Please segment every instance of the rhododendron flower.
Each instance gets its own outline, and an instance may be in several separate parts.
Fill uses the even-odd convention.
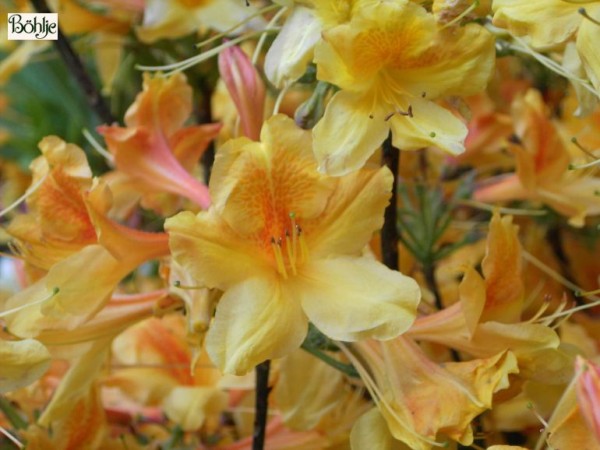
[[[596,0],[538,0],[525,2],[517,0],[494,0],[492,7],[495,13],[494,18],[494,24],[507,29],[516,36],[527,36],[533,47],[543,50],[563,44],[576,34],[576,46],[585,70],[596,91],[600,93],[600,57],[597,50],[597,44],[600,39],[600,26],[597,21],[600,20],[600,2]],[[580,13],[582,7],[587,17]]]
[[[366,340],[357,343],[354,347],[364,364],[354,361],[377,406],[358,420],[352,432],[351,440],[354,448],[359,449],[371,447],[369,440],[379,443],[389,441],[391,436],[403,442],[412,450],[428,450],[441,444],[435,441],[438,435],[445,435],[466,446],[473,442],[473,433],[470,424],[474,417],[492,406],[493,393],[509,387],[508,375],[518,373],[515,355],[508,351],[503,351],[489,358],[457,363],[447,363],[442,367],[430,360],[412,340],[402,337],[383,343]],[[373,449],[386,447],[372,445]],[[387,426],[380,426],[384,420]]]
[[[104,136],[109,150],[113,153],[117,171],[126,175],[139,195],[143,193],[145,200],[149,194],[170,193],[189,198],[205,209],[210,203],[207,187],[190,173],[201,155],[213,138],[217,135],[220,128],[220,124],[209,124],[183,127],[192,112],[192,90],[183,74],[176,74],[168,78],[144,75],[144,88],[127,111],[125,118],[125,127],[111,126],[100,126],[97,131]]]
[[[405,331],[414,318],[420,293],[415,281],[360,254],[371,236],[382,224],[384,210],[390,196],[391,174],[386,168],[375,169],[367,168],[340,179],[318,174],[312,152],[310,132],[299,129],[290,118],[279,115],[268,120],[262,130],[260,144],[244,138],[229,141],[217,154],[210,187],[214,204],[210,209],[196,215],[186,211],[166,221],[172,253],[175,260],[190,272],[199,285],[224,290],[206,338],[207,351],[215,364],[224,371],[239,374],[245,373],[264,360],[283,356],[298,348],[306,335],[309,318],[321,331],[333,338],[350,341],[366,337],[390,339]]]
[[[463,151],[467,128],[461,120],[432,100],[448,95],[470,95],[482,90],[490,77],[494,59],[494,45],[492,36],[479,25],[471,24],[458,28],[440,28],[431,14],[418,4],[405,0],[372,3],[355,11],[350,22],[325,30],[321,41],[315,49],[318,79],[333,83],[341,88],[328,105],[324,116],[314,129],[314,148],[321,170],[338,176],[361,167],[388,135],[391,130],[395,147],[410,150],[430,146],[434,146],[455,154]]]
[[[508,144],[518,160],[516,173],[499,176],[496,180],[477,189],[475,198],[482,201],[529,200],[541,201],[567,217],[571,226],[583,227],[586,216],[600,214],[600,205],[596,194],[600,188],[600,179],[591,172],[583,170],[569,170],[570,156],[557,128],[548,116],[548,112],[538,91],[530,90],[525,96],[516,100],[513,106],[513,114],[516,127],[516,136],[520,142]]]

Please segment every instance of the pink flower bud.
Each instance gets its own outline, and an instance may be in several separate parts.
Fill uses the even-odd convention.
[[[239,113],[242,131],[244,135],[254,140],[258,140],[263,121],[265,93],[265,87],[259,75],[246,54],[238,46],[232,46],[224,50],[220,53],[218,61],[220,74],[234,102]]]
[[[600,367],[578,356],[576,363],[576,369],[579,374],[576,384],[576,389],[579,407],[582,415],[585,419],[586,423],[597,439],[600,443]]]

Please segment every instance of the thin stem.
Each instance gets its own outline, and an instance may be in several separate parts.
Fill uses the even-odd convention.
[[[383,263],[389,268],[393,270],[399,270],[398,234],[397,223],[397,176],[400,163],[400,154],[399,149],[395,148],[392,143],[392,136],[390,132],[382,147],[382,163],[391,170],[393,177],[392,193],[390,203],[385,210],[384,215],[384,223],[381,232],[381,246]]]
[[[435,263],[429,263],[423,265],[423,273],[428,287],[432,293],[435,301],[435,305],[438,310],[442,310],[443,306],[441,297],[435,276]]]
[[[263,450],[265,441],[268,406],[268,397],[270,392],[270,388],[268,383],[269,379],[270,365],[270,360],[267,360],[257,365],[255,370],[256,376],[256,395],[255,408],[256,410],[254,424],[254,429],[252,445],[252,450]]]
[[[87,100],[90,105],[102,122],[112,124],[115,120],[107,104],[92,80],[80,58],[73,49],[68,40],[58,26],[58,38],[54,43],[55,47],[59,53],[63,61],[85,94]],[[52,13],[48,6],[46,0],[32,0],[31,2],[38,13]]]

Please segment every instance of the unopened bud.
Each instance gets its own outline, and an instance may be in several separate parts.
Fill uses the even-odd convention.
[[[218,61],[220,74],[229,92],[239,114],[242,131],[244,135],[254,140],[258,140],[263,121],[265,94],[265,87],[259,75],[246,54],[238,46],[232,46],[221,51]]]

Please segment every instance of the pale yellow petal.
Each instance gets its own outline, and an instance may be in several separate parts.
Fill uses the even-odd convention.
[[[596,90],[597,95],[600,96],[600,53],[598,50],[598,44],[600,41],[600,25],[584,18],[578,32],[576,45],[584,67],[585,71]],[[592,15],[596,20],[600,20],[600,7],[596,6],[593,8],[588,8],[588,13]]]
[[[414,96],[424,96],[432,100],[443,95],[471,95],[482,91],[486,86],[493,72],[495,57],[494,36],[484,28],[475,24],[469,24],[463,27],[449,28],[440,33],[437,43],[426,52],[419,56],[418,65],[414,67],[399,68],[391,73],[395,75],[403,87]]]
[[[225,293],[218,304],[215,317],[206,337],[206,349],[213,363],[224,372],[239,375],[247,373],[260,363],[268,359],[283,357],[299,347],[306,335],[308,322],[299,302],[295,300],[286,286],[279,284],[276,278],[252,278],[231,287]]]
[[[319,41],[321,33],[321,24],[310,9],[302,7],[295,7],[267,52],[265,63],[265,73],[267,77],[276,87],[281,88],[286,82],[294,81],[303,75],[309,62],[312,58],[315,44]]]
[[[413,150],[431,146],[439,148],[453,154],[461,154],[464,150],[464,143],[468,130],[464,123],[449,111],[433,102],[420,98],[413,97],[407,100],[412,110],[412,115],[395,114],[390,120],[392,129],[394,146],[402,150]]]
[[[582,19],[577,11],[580,6],[579,2],[571,2],[559,0],[531,0],[527,1],[517,0],[494,0],[492,8],[495,13],[494,18],[494,25],[506,28],[513,34],[519,36],[527,35],[531,40],[532,45],[539,48],[550,47],[564,42],[575,32]]]
[[[217,415],[225,409],[227,405],[227,397],[226,393],[211,387],[179,386],[171,391],[163,403],[164,411],[168,418],[176,423],[185,431],[194,431],[199,429],[203,424],[207,416],[212,415]]]
[[[313,147],[319,166],[319,170],[330,175],[339,176],[360,169],[368,159],[383,142],[389,133],[390,125],[386,120],[385,113],[377,106],[373,93],[359,94],[343,91],[339,91],[331,100],[327,106],[324,116],[317,124],[313,130]]]
[[[278,381],[273,394],[280,410],[284,421],[287,426],[296,430],[312,430],[326,414],[336,407],[338,402],[343,396],[344,391],[343,374],[309,353],[299,349],[282,360],[279,367],[280,373]]]
[[[383,224],[383,215],[390,198],[393,179],[391,172],[386,168],[364,168],[340,178],[336,189],[329,200],[327,209],[319,225],[306,236],[311,255],[315,257],[328,257],[335,254],[358,255],[370,239],[375,231],[379,230]]]
[[[256,241],[259,247],[270,247],[270,238],[283,237],[285,230],[292,231],[289,214],[293,212],[302,221],[310,220],[321,214],[327,205],[328,198],[334,187],[334,180],[316,172],[316,162],[311,151],[311,133],[298,127],[291,118],[281,115],[277,115],[270,118],[262,127],[261,136],[262,143],[255,143],[245,139],[238,139],[231,141],[220,149],[216,157],[214,170],[217,177],[211,184],[215,208],[232,228],[246,239]]]
[[[351,448],[358,450],[366,449],[373,450],[407,450],[408,448],[401,442],[393,438],[386,422],[382,415],[377,408],[373,408],[358,419],[353,428],[350,436]]]
[[[365,258],[339,257],[312,262],[304,268],[293,285],[295,295],[301,298],[303,307],[310,320],[327,336],[344,341],[353,341],[369,337],[380,339],[389,339],[397,336],[406,330],[415,319],[417,305],[420,299],[420,290],[415,280],[400,273],[389,269],[377,261]]]
[[[9,392],[27,386],[42,376],[48,370],[51,360],[50,354],[44,345],[37,341],[32,339],[27,339],[20,341],[8,341],[0,339],[0,359],[2,362],[0,366],[0,393]]]
[[[165,229],[170,235],[170,246],[173,257],[200,285],[212,288],[226,289],[233,284],[245,279],[270,270],[269,262],[262,257],[260,253],[252,250],[247,243],[236,237],[222,220],[211,210],[207,212],[202,212],[196,216],[190,212],[183,212],[165,221]]]
[[[85,353],[76,361],[74,361],[67,374],[63,377],[59,386],[55,392],[49,405],[47,406],[39,420],[40,425],[47,426],[67,416],[72,409],[74,403],[87,393],[92,386],[99,374],[102,366],[106,361],[110,343],[110,339],[104,339],[96,342],[89,346],[89,350]]]

